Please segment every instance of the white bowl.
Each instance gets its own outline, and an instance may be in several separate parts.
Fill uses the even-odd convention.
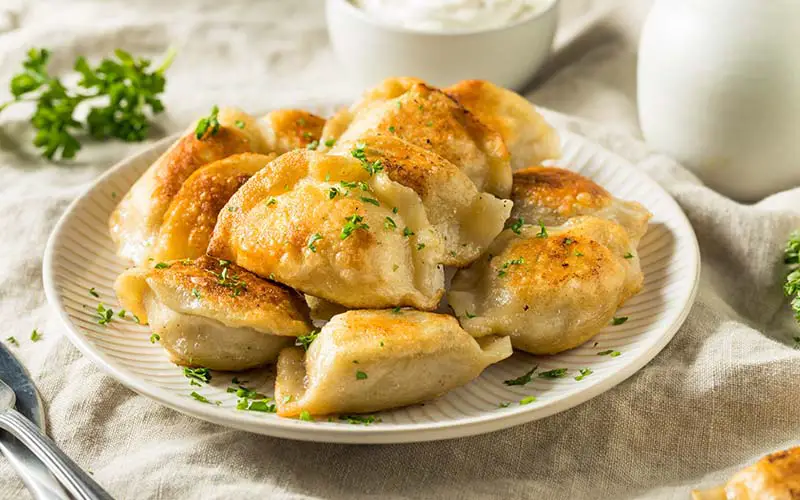
[[[326,0],[326,16],[331,41],[337,55],[354,84],[361,88],[371,87],[387,77],[412,76],[420,78],[436,86],[444,87],[465,79],[484,79],[504,87],[519,90],[530,80],[545,61],[550,53],[558,22],[558,0],[551,0],[546,7],[529,17],[504,27],[470,31],[455,31],[439,32],[416,30],[390,25],[373,18],[347,0]]]

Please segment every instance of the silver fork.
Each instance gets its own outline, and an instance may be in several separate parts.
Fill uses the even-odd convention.
[[[64,453],[45,435],[32,423],[14,408],[16,396],[13,390],[0,379],[0,427],[13,435],[34,453],[73,496],[80,500],[113,500],[111,496]]]

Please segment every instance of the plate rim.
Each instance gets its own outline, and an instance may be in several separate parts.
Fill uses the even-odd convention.
[[[108,178],[160,148],[162,154],[181,134],[170,135],[121,160],[95,179],[65,209],[48,238],[42,264],[44,290],[48,303],[55,311],[65,330],[66,336],[79,351],[103,371],[131,390],[179,413],[223,426],[274,437],[304,441],[349,444],[383,444],[423,442],[458,438],[493,432],[542,419],[578,406],[617,386],[639,371],[657,356],[672,339],[684,323],[695,302],[699,287],[701,259],[697,237],[688,218],[672,195],[645,172],[637,168],[628,160],[588,138],[567,130],[558,129],[563,142],[569,139],[585,143],[600,150],[613,161],[614,168],[621,164],[645,177],[674,204],[681,223],[688,229],[687,238],[691,244],[691,256],[694,278],[688,293],[684,296],[682,309],[656,343],[610,375],[586,387],[578,393],[542,407],[523,407],[515,411],[466,417],[462,420],[415,424],[401,424],[391,428],[376,426],[329,426],[324,422],[318,422],[314,425],[294,419],[266,420],[243,412],[238,419],[232,419],[218,407],[206,405],[190,399],[176,398],[173,393],[152,385],[119,368],[98,349],[94,347],[72,322],[66,312],[54,278],[55,248],[68,221],[78,205]]]

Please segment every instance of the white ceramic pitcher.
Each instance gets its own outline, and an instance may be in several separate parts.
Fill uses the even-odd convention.
[[[645,138],[651,145],[675,158],[691,169],[712,188],[736,199],[752,201],[781,190],[800,185],[800,0],[656,0],[644,26],[640,45],[638,69],[638,102],[641,127]]]

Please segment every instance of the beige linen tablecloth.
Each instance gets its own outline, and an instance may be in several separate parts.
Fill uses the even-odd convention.
[[[596,121],[592,123],[560,115],[547,115],[556,123],[585,135],[620,154],[654,177],[675,196],[689,217],[700,241],[703,268],[699,296],[685,325],[657,358],[626,382],[581,406],[544,420],[482,436],[442,442],[387,446],[351,446],[294,442],[239,432],[186,417],[134,394],[96,368],[68,342],[42,291],[42,256],[48,234],[67,204],[107,167],[143,146],[114,143],[88,144],[74,164],[54,165],[41,161],[32,147],[23,108],[0,116],[0,317],[5,333],[23,340],[15,351],[31,370],[45,402],[51,436],[119,499],[167,498],[686,498],[691,487],[714,484],[769,451],[797,444],[800,439],[800,351],[793,349],[791,337],[798,334],[780,290],[782,247],[790,230],[800,226],[800,190],[785,191],[753,206],[742,206],[712,192],[674,162],[651,151],[636,138],[635,79],[636,31],[649,2],[632,1],[613,12],[610,20],[562,52],[529,95],[539,105]],[[56,71],[67,70],[78,53],[97,59],[120,46],[138,55],[156,56],[172,43],[181,51],[168,75],[167,112],[157,136],[176,131],[215,103],[238,105],[253,111],[307,101],[334,102],[353,97],[328,45],[320,1],[305,0],[14,1],[0,3],[0,82],[7,82],[30,47],[51,47]],[[6,462],[0,457],[0,499],[27,498],[27,493]],[[564,2],[569,17],[606,2]],[[34,327],[43,332],[43,340],[34,344],[27,337]]]

